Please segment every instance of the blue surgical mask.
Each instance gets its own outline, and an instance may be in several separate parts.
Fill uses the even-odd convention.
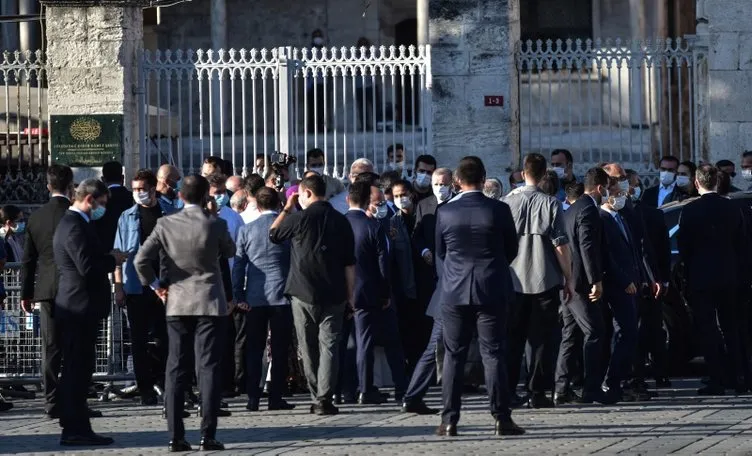
[[[174,188],[176,192],[179,192],[181,190],[182,186],[182,178],[181,178],[177,180]]]
[[[214,195],[214,198],[216,202],[220,209],[223,207],[227,206],[227,205],[229,198],[227,194],[225,193],[221,193],[223,194]]]
[[[13,232],[17,234],[23,234],[25,231],[26,227],[26,223],[24,222],[18,222],[13,229]]]
[[[184,207],[184,203],[180,198],[176,198],[173,202],[173,206],[178,210],[182,209]]]
[[[101,219],[104,215],[107,209],[103,206],[99,206],[97,207],[91,211],[91,219],[95,221]]]

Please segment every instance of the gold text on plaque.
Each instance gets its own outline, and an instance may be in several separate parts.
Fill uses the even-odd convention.
[[[74,120],[70,127],[70,133],[72,138],[79,141],[91,142],[99,138],[102,130],[100,123],[94,119],[89,117],[82,117]]]

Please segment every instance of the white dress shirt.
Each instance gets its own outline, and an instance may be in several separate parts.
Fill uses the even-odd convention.
[[[657,205],[659,207],[664,204],[664,201],[667,196],[673,192],[676,186],[676,181],[667,187],[662,186],[664,185],[659,185]]]

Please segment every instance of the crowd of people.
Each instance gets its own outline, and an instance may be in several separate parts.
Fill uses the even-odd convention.
[[[390,169],[379,175],[369,159],[356,159],[350,167],[346,185],[325,173],[326,154],[318,148],[307,152],[304,178],[291,182],[288,167],[240,178],[225,159],[208,156],[199,174],[183,176],[174,166],[137,170],[126,189],[122,165],[111,161],[102,167],[102,180],[88,179],[74,185],[71,168],[52,164],[46,172],[51,201],[25,219],[19,208],[7,205],[0,210],[3,261],[22,261],[21,305],[27,313],[39,306],[46,415],[61,420],[63,445],[108,445],[113,439],[94,433],[89,419],[102,414],[87,407],[86,399],[94,367],[97,326],[113,307],[126,312],[136,387],[142,406],[158,406],[161,397],[173,451],[189,451],[183,420],[195,403],[201,418],[202,450],[223,449],[216,437],[217,418],[231,414],[222,398],[247,395],[246,410],[257,413],[265,396],[268,410],[293,410],[285,396],[299,388],[311,394],[310,414],[337,415],[340,404],[382,404],[391,398],[375,385],[375,346],[383,347],[395,399],[404,413],[441,414],[437,435],[457,435],[462,393],[484,384],[498,436],[525,433],[511,418],[512,408],[650,400],[648,373],[659,387],[670,387],[660,301],[671,283],[670,237],[659,206],[696,196],[682,211],[678,243],[687,283],[686,297],[698,327],[710,378],[700,395],[724,394],[727,387],[742,393],[752,388],[747,306],[751,287],[745,269],[752,216],[726,200],[736,169],[731,161],[696,166],[667,155],[660,160],[660,185],[645,189],[639,174],[616,163],[602,163],[577,178],[571,152],[558,148],[547,158],[535,153],[525,156],[521,168],[510,174],[508,190],[499,179],[489,178],[479,157],[465,157],[452,169],[440,167],[433,155],[419,155],[411,169],[405,169],[404,147],[397,143],[388,150]],[[439,378],[442,386],[442,409],[432,409],[423,398]],[[480,376],[464,366],[475,346],[483,364]],[[752,151],[742,156],[743,179],[752,182]],[[261,156],[256,168],[272,169]]]

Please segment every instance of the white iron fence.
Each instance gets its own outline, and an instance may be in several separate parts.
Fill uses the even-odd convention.
[[[167,51],[145,52],[141,62],[140,75],[141,97],[141,164],[150,168],[162,163],[172,163],[187,172],[198,171],[205,156],[215,155],[231,161],[237,173],[259,172],[275,151],[287,153],[298,158],[297,172],[302,175],[307,150],[318,147],[325,152],[327,173],[341,178],[355,158],[366,157],[372,159],[381,170],[387,163],[387,148],[396,142],[404,145],[407,159],[430,150],[430,47],[382,47],[365,48],[300,49],[284,47],[267,50]]]
[[[528,41],[519,43],[516,55],[520,84],[521,153],[538,152],[548,155],[553,149],[562,148],[572,151],[578,172],[602,162],[620,162],[645,174],[655,173],[658,158],[663,155],[673,155],[683,160],[699,160],[699,124],[695,100],[698,88],[698,64],[703,55],[694,51],[689,41],[680,39],[651,41],[617,40]]]

